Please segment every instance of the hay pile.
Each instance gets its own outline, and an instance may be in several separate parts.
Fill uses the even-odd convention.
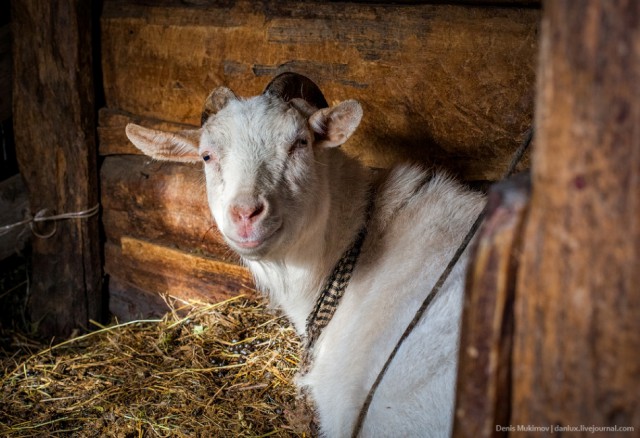
[[[239,297],[213,305],[188,305],[186,316],[175,309],[160,320],[136,322],[112,326],[43,350],[36,354],[20,359],[16,356],[2,359],[3,376],[0,398],[0,436],[25,437],[58,436],[97,437],[204,437],[281,436],[308,436],[308,431],[293,430],[285,418],[285,411],[293,410],[295,395],[292,379],[298,367],[300,345],[294,331],[283,319],[266,311],[263,304],[243,297]]]

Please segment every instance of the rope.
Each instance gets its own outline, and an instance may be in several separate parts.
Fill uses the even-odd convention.
[[[361,229],[352,245],[346,250],[328,278],[323,289],[318,298],[314,309],[307,319],[305,339],[305,351],[310,353],[317,339],[325,327],[329,324],[346,289],[350,281],[353,271],[358,259],[362,246],[367,234],[366,223]]]
[[[461,256],[479,228],[486,213],[486,206],[478,216],[455,253],[433,287],[408,325],[392,351],[369,391],[357,418],[352,434],[352,438],[357,438],[359,434],[376,391],[383,378],[401,346],[419,322],[423,315],[437,295]],[[519,147],[515,152],[506,172],[502,179],[504,179],[512,175],[517,165],[522,158],[533,138],[533,130],[530,128],[525,134],[522,142]]]
[[[98,202],[94,207],[78,212],[65,213],[49,216],[45,216],[48,210],[49,209],[40,209],[33,218],[28,212],[24,220],[8,225],[0,226],[0,237],[6,235],[13,229],[25,225],[29,225],[33,234],[38,237],[43,239],[47,239],[53,236],[57,230],[57,221],[67,219],[82,219],[91,217],[95,215],[99,212],[100,205]],[[46,222],[48,221],[54,221],[54,227],[52,231],[46,234],[41,234],[35,229],[34,224],[40,222]]]

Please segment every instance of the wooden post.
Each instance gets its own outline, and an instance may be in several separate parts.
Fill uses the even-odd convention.
[[[472,260],[468,270],[460,346],[460,356],[457,386],[457,397],[453,437],[457,438],[470,437],[496,437],[496,424],[508,424],[509,418],[511,384],[510,377],[513,328],[513,300],[524,219],[527,211],[530,189],[529,174],[523,174],[495,185],[489,192],[487,214],[472,250]]]
[[[515,303],[512,425],[543,427],[616,427],[634,426],[636,434],[640,425],[640,406],[638,396],[640,389],[640,2],[628,0],[583,1],[578,8],[572,0],[554,0],[544,3],[536,117],[537,141],[533,159],[533,191]],[[591,436],[588,431],[579,429],[576,435]],[[621,436],[610,430],[598,435]]]
[[[76,0],[13,0],[12,5],[14,72],[13,106],[15,139],[19,166],[29,192],[32,215],[45,208],[49,215],[82,211],[98,204],[97,164],[93,78],[92,63],[91,2]],[[100,319],[102,315],[101,268],[98,226],[98,216],[89,218],[58,221],[56,234],[47,239],[33,238],[33,270],[29,306],[32,321],[39,324],[41,334],[45,336],[67,336],[75,329],[88,329],[90,319]],[[44,228],[49,231],[54,224],[47,223]]]

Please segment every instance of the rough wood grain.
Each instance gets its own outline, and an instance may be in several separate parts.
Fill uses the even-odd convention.
[[[496,430],[496,425],[509,425],[511,381],[511,359],[513,328],[513,301],[523,227],[529,199],[530,184],[528,173],[495,185],[489,192],[487,216],[473,246],[466,287],[460,347],[460,358],[458,370],[456,411],[453,436],[457,438],[470,437],[491,437],[501,435]]]
[[[17,0],[11,2],[12,10],[14,67],[13,114],[16,151],[21,172],[30,195],[32,215],[43,209],[52,214],[82,211],[98,204],[97,162],[91,35],[91,2],[72,0],[45,2],[37,0]],[[31,284],[29,308],[32,320],[38,323],[42,336],[67,336],[75,329],[88,329],[90,319],[101,321],[103,310],[101,260],[99,240],[98,216],[87,219],[59,221],[55,235],[48,239],[33,239],[33,276]]]
[[[98,128],[99,144],[99,153],[104,156],[113,155],[140,155],[143,153],[133,145],[126,136],[125,128],[128,123],[134,123],[151,128],[169,131],[177,131],[183,129],[189,129],[197,126],[170,122],[138,116],[120,111],[107,108],[102,108],[99,112],[99,124]]]
[[[106,0],[102,19],[103,67],[107,106],[134,114],[179,123],[198,124],[202,102],[213,86],[228,85],[240,95],[257,95],[273,75],[285,71],[297,71],[317,81],[330,102],[352,98],[360,99],[366,112],[362,126],[346,148],[350,153],[361,156],[370,166],[386,167],[400,160],[411,159],[439,163],[468,180],[497,180],[518,143],[518,136],[530,126],[532,117],[538,9],[494,8],[442,5],[380,5],[334,2],[208,1],[185,4],[174,0],[157,3]]]
[[[155,162],[146,157],[128,157],[116,156],[105,159],[101,169],[103,220],[106,237],[116,243],[125,235],[152,240],[167,246],[172,246],[190,252],[199,253],[223,261],[239,264],[239,259],[227,246],[214,223],[207,203],[202,174],[198,166],[180,164]]]
[[[516,329],[514,339],[512,424],[557,425],[634,426],[637,434],[640,419],[640,268],[640,86],[640,2],[619,0],[586,2],[579,8],[570,0],[554,0],[545,3],[541,40],[541,58],[536,119],[538,142],[534,152],[533,193],[515,304]],[[621,436],[613,431],[598,436]],[[585,432],[571,435],[592,436]]]
[[[209,302],[219,301],[243,293],[251,293],[253,286],[252,277],[246,268],[191,254],[138,239],[123,237],[119,244],[107,243],[105,247],[105,269],[107,273],[144,291],[165,294],[186,300],[199,300]]]

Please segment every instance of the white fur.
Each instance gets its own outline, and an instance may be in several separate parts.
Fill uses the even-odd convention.
[[[322,434],[328,437],[348,437],[365,398],[375,378],[398,339],[450,259],[484,204],[484,197],[465,188],[444,175],[405,164],[379,176],[339,150],[318,140],[306,117],[284,102],[267,94],[244,100],[233,99],[203,126],[199,153],[213,155],[205,164],[208,198],[214,218],[231,247],[238,251],[255,276],[256,283],[291,320],[299,334],[304,334],[305,324],[327,276],[364,223],[371,187],[375,187],[374,209],[362,251],[350,283],[333,318],[316,343],[312,368],[296,382],[309,390],[316,404]],[[449,436],[452,427],[458,342],[466,256],[463,256],[418,326],[403,345],[378,389],[363,427],[361,437]],[[249,200],[264,202],[266,215],[251,228],[251,234],[243,243],[260,242],[256,249],[244,249],[228,213],[232,205]],[[357,102],[341,107],[352,129],[360,116],[348,117]],[[297,138],[309,138],[309,146],[291,149]]]
[[[334,317],[316,344],[313,366],[297,383],[309,389],[318,411],[322,433],[329,437],[349,436],[360,408],[376,376],[396,342],[444,268],[482,207],[483,197],[468,191],[444,176],[436,174],[424,186],[425,171],[417,167],[405,166],[392,170],[380,184],[375,200],[375,209],[366,240],[352,279]],[[230,170],[224,175],[232,189],[221,192],[209,184],[213,212],[225,235],[224,203],[241,190],[258,191],[279,207],[272,212],[289,222],[289,240],[275,244],[270,252],[246,260],[260,288],[285,312],[300,334],[304,333],[305,323],[326,278],[363,223],[369,187],[373,182],[373,174],[337,149],[321,149],[308,156],[303,169],[311,175],[300,195],[306,198],[290,204],[279,198],[281,187],[255,179],[259,166],[283,159],[282,146],[301,127],[290,120],[283,120],[282,108],[265,103],[263,96],[247,101],[239,101],[218,116],[217,124],[233,122],[235,131],[227,133],[227,139],[235,143],[227,149]],[[362,436],[449,436],[452,422],[457,353],[465,260],[462,259],[422,321],[399,352],[379,388],[365,423]],[[255,119],[246,118],[251,111],[261,115]]]

